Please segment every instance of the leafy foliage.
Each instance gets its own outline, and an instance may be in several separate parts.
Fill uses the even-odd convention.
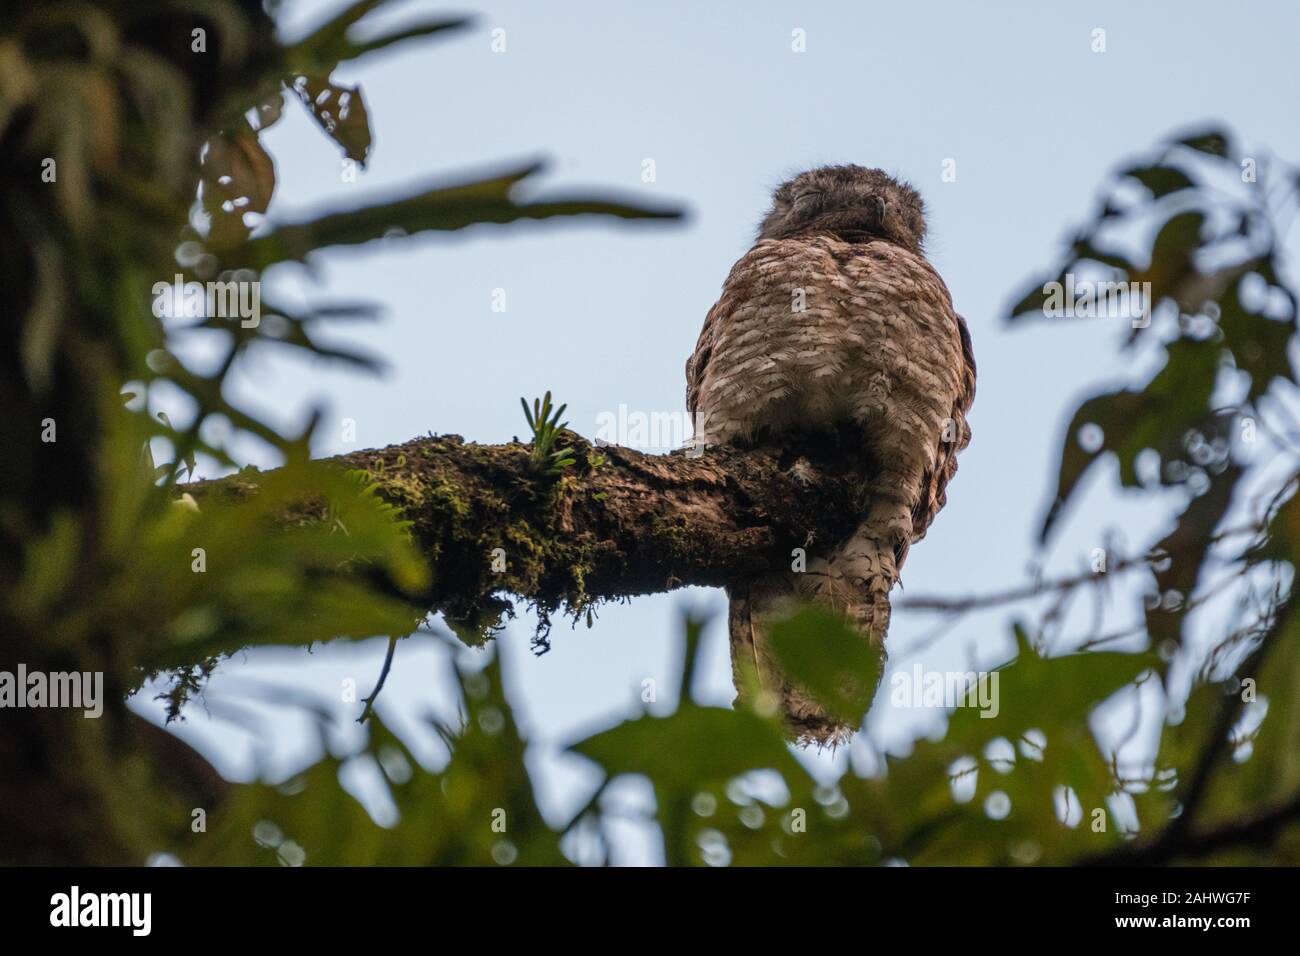
[[[366,748],[344,759],[328,756],[300,776],[279,785],[256,784],[244,787],[211,833],[194,836],[178,849],[184,862],[231,865],[553,865],[567,862],[537,807],[523,757],[525,748],[504,693],[499,661],[491,659],[481,671],[456,670],[457,681],[466,710],[460,727],[430,722],[448,748],[446,764],[433,773],[378,718],[372,719]],[[397,819],[382,827],[340,783],[340,772],[362,764],[379,779]],[[328,753],[325,726],[321,727],[323,749]]]
[[[35,5],[0,25],[0,224],[7,238],[0,261],[14,321],[6,326],[2,437],[9,455],[0,480],[0,623],[7,637],[0,663],[53,671],[103,671],[110,700],[103,721],[84,721],[56,711],[24,712],[6,726],[22,749],[0,748],[0,830],[15,835],[0,852],[5,861],[138,862],[186,825],[181,780],[159,780],[152,767],[177,757],[142,753],[134,737],[148,734],[125,708],[125,698],[149,676],[170,673],[169,708],[177,715],[223,655],[257,644],[309,645],[327,639],[411,633],[426,615],[417,600],[429,579],[402,517],[364,483],[308,461],[315,420],[300,434],[286,434],[231,402],[224,383],[251,346],[271,346],[374,370],[374,357],[320,345],[317,330],[328,321],[374,315],[367,304],[331,303],[294,311],[263,300],[259,321],[222,307],[211,287],[259,292],[263,269],[324,247],[488,222],[580,215],[665,218],[676,214],[585,196],[516,205],[510,190],[540,165],[359,205],[304,223],[277,225],[269,216],[279,173],[262,137],[282,116],[285,98],[298,100],[347,158],[363,166],[374,145],[363,94],[332,79],[337,64],[467,25],[460,19],[423,19],[394,32],[376,31],[369,20],[384,0],[360,0],[297,42],[282,43],[260,0],[178,4],[77,1]],[[226,441],[252,435],[277,450],[286,465],[272,473],[242,475],[236,500],[178,495],[177,483],[203,463],[234,466]],[[182,357],[199,337],[220,349],[216,364],[192,368]],[[172,292],[174,283],[210,285],[195,309]],[[158,405],[166,397],[191,410],[176,427]],[[166,736],[149,738],[165,750],[187,749]],[[49,807],[48,815],[21,819],[25,807]],[[221,421],[229,426],[225,441],[212,440]]]
[[[560,420],[567,406],[563,404],[554,410],[549,390],[542,399],[534,399],[531,411],[524,398],[519,399],[532,434],[530,456],[534,468],[543,476],[554,477],[561,473],[563,469],[575,463],[573,447],[556,448],[568,423]]]
[[[857,636],[839,616],[820,608],[810,607],[797,611],[792,617],[773,626],[770,642],[782,672],[808,692],[823,705],[831,716],[851,726],[857,726],[870,706],[878,683],[881,665],[880,654],[866,641]]]

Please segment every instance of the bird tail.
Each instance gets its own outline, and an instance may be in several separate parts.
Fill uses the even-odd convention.
[[[772,652],[769,639],[770,623],[792,612],[799,602],[811,602],[844,614],[845,620],[878,650],[883,668],[890,615],[889,592],[897,579],[896,551],[888,536],[879,534],[879,523],[867,519],[827,557],[809,559],[806,570],[775,573],[728,588],[730,602],[729,625],[734,678],[740,703],[756,693],[774,705],[799,741],[830,745],[845,741],[856,729],[831,715],[783,675]]]

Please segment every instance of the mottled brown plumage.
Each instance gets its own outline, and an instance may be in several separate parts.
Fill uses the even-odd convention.
[[[971,439],[966,417],[975,393],[975,366],[969,335],[940,276],[922,255],[926,228],[922,201],[914,189],[875,169],[838,165],[805,172],[777,189],[754,246],[733,266],[687,365],[687,406],[695,416],[697,444],[742,443],[760,436],[779,441],[782,434],[854,425],[880,467],[869,477],[866,511],[857,529],[845,528],[844,541],[814,543],[805,572],[782,571],[730,588],[732,656],[753,660],[764,683],[781,694],[787,717],[801,737],[825,741],[847,733],[781,678],[764,646],[764,622],[796,597],[823,602],[843,611],[882,651],[889,620],[889,594],[912,543],[921,539],[946,501],[946,487],[957,468],[956,455]]]

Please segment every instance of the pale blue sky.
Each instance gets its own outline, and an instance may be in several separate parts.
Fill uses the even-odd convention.
[[[792,172],[829,162],[880,166],[913,182],[929,205],[930,253],[970,326],[980,371],[972,440],[941,517],[909,558],[904,580],[909,593],[992,591],[1023,581],[1051,482],[1067,409],[1090,387],[1124,372],[1114,357],[1121,330],[1098,321],[1011,329],[1002,321],[1014,296],[1055,262],[1063,239],[1091,212],[1096,190],[1123,160],[1175,129],[1223,119],[1247,146],[1300,157],[1294,107],[1300,87],[1297,6],[1287,2],[1106,2],[1083,5],[928,3],[667,2],[641,5],[575,1],[483,3],[476,27],[441,41],[409,45],[338,74],[362,84],[376,137],[370,167],[354,185],[340,181],[340,155],[293,103],[267,138],[282,178],[269,216],[281,221],[412,183],[545,157],[551,162],[538,191],[587,188],[687,206],[684,225],[628,225],[593,220],[492,227],[327,253],[268,277],[282,293],[313,300],[365,298],[386,307],[381,323],[339,328],[339,337],[386,357],[391,369],[379,379],[269,354],[254,356],[237,374],[234,394],[276,421],[293,426],[322,401],[332,421],[356,419],[357,443],[345,445],[339,428],[324,429],[318,455],[394,443],[431,430],[496,443],[526,430],[517,399],[551,390],[568,405],[571,427],[590,436],[602,411],[680,411],[684,361],[733,261],[746,249],[773,187]],[[671,635],[685,603],[721,609],[720,591],[649,597],[603,609],[594,630],[556,626],[549,655],[529,655],[530,617],[522,615],[499,642],[519,715],[534,745],[529,757],[545,810],[557,822],[585,798],[596,778],[588,765],[555,752],[585,732],[637,711],[642,679],[672,683]],[[351,676],[366,693],[379,670],[384,641],[299,652],[250,652],[224,665],[212,684],[213,716],[240,680],[256,677],[338,698],[339,680]],[[899,611],[890,640],[895,666],[953,668],[1002,663],[1011,648],[1003,613],[972,619],[914,656],[907,653],[934,621]],[[402,644],[380,710],[404,728],[424,709],[450,710],[441,650],[411,641]],[[1058,567],[1076,567],[1112,526],[1136,541],[1165,518],[1112,495],[1095,494],[1072,517],[1055,551]],[[254,738],[195,707],[181,732],[234,777],[251,774]],[[275,772],[286,772],[311,757],[314,737],[289,708],[260,709],[274,727],[260,745]],[[874,739],[897,749],[937,716],[876,706],[869,725]],[[732,696],[725,638],[715,625],[701,688],[706,699],[724,705]],[[293,36],[340,4],[300,0],[285,9],[285,32]],[[644,830],[628,825],[619,860],[653,862],[660,851]],[[850,755],[804,755],[819,773],[834,777]],[[414,1],[395,5],[396,15],[474,10]],[[494,28],[505,29],[507,53],[490,52]],[[1092,30],[1106,29],[1106,53],[1091,52]],[[794,29],[806,30],[806,53],[790,49]],[[940,180],[944,160],[956,160],[957,182]],[[497,288],[506,290],[506,313],[490,310]],[[260,465],[274,462],[251,444],[243,454]],[[645,159],[655,161],[657,181],[641,182]],[[340,727],[356,715],[339,704]]]

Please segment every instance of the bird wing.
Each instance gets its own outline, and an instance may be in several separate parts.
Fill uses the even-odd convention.
[[[949,417],[957,431],[949,441],[941,434],[933,469],[925,474],[922,486],[922,495],[913,512],[913,542],[921,540],[925,535],[936,514],[946,505],[946,487],[958,469],[957,453],[969,444],[971,435],[966,416],[973,403],[976,386],[976,366],[971,339],[966,322],[960,314],[953,312],[957,334],[960,338],[962,362],[960,373],[960,388]]]

